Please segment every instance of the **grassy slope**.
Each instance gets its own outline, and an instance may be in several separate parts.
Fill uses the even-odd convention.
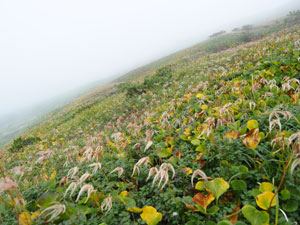
[[[279,203],[291,221],[300,221],[299,210],[296,206],[299,200],[299,173],[295,172],[292,177],[288,171],[283,178],[285,167],[290,168],[288,163],[294,161],[294,155],[299,149],[295,139],[289,147],[280,143],[299,130],[299,86],[294,78],[299,79],[300,64],[298,63],[300,40],[299,26],[294,26],[266,37],[261,40],[238,46],[219,53],[206,54],[194,48],[175,54],[171,61],[165,60],[162,64],[173,62],[167,69],[157,71],[145,84],[139,84],[139,90],[130,96],[116,87],[92,93],[53,115],[44,123],[30,131],[30,136],[39,137],[41,141],[26,146],[17,152],[2,151],[2,158],[6,160],[2,166],[12,178],[18,181],[19,189],[11,191],[12,196],[25,199],[25,204],[17,206],[18,213],[27,212],[29,216],[35,212],[41,212],[55,202],[66,206],[67,211],[52,221],[53,223],[72,224],[105,224],[142,224],[143,220],[138,213],[129,212],[128,208],[134,207],[154,206],[162,215],[161,224],[210,224],[224,220],[234,209],[238,210],[247,205],[251,205],[262,211],[261,205],[255,201],[255,197],[260,194],[258,182],[274,182],[273,194],[280,187]],[[77,166],[80,172],[73,178],[69,177],[69,183],[76,180],[86,172],[93,174],[89,165],[95,162],[100,162],[103,168],[86,180],[85,184],[92,184],[96,191],[87,201],[74,202],[81,187],[76,188],[73,199],[62,197],[68,185],[58,183],[66,176],[71,168]],[[136,173],[132,176],[134,166],[142,157],[150,157],[150,165],[158,169],[162,163],[170,163],[175,169],[175,178],[169,170],[169,182],[162,190],[155,182],[152,188],[152,179],[146,181],[150,166],[140,167],[140,174]],[[216,178],[222,178],[230,186],[218,201],[214,200],[208,206],[212,215],[205,215],[199,212],[193,212],[209,191],[217,196],[211,185],[217,182]],[[9,196],[5,191],[0,198],[1,205],[0,212],[2,224],[17,224]],[[192,172],[200,169],[213,180],[208,183],[205,190],[197,190],[191,184]],[[271,112],[280,110],[292,113],[290,120],[280,114],[281,132],[277,124],[269,133],[269,117]],[[263,217],[268,217],[273,224],[277,216],[282,225],[284,218],[282,213],[278,214],[275,206],[270,211],[263,213]],[[108,212],[102,211],[100,206],[105,198],[112,196],[112,209]],[[144,77],[149,76],[160,62],[143,69]],[[115,167],[121,167],[125,170],[120,179],[116,174],[109,174]],[[238,220],[248,224],[247,214],[239,211]],[[35,224],[45,224],[45,213],[35,219]],[[249,120],[257,120],[259,130],[249,127]],[[291,194],[289,199],[282,194],[281,189]],[[15,176],[17,170],[25,173],[22,177]],[[127,191],[126,197],[119,194],[123,191]],[[222,187],[217,185],[216,190],[220,191]],[[293,86],[289,91],[287,83]],[[218,205],[217,213],[212,212]],[[143,149],[152,142],[148,149]],[[275,82],[277,86],[270,89]],[[275,139],[275,145],[270,144]]]

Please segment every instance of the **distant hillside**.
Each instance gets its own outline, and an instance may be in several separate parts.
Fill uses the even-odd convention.
[[[100,81],[97,81],[64,94],[47,100],[29,108],[21,109],[17,112],[13,113],[0,117],[0,149],[10,142],[15,138],[22,134],[26,134],[26,130],[29,130],[46,119],[48,114],[50,114],[49,116],[59,111],[64,107],[92,90],[96,89],[100,86],[102,86],[107,83],[111,82],[114,78],[104,79]]]

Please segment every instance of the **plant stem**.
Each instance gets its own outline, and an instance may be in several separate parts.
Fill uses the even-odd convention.
[[[292,155],[290,157],[287,163],[285,164],[287,165],[283,165],[283,174],[277,189],[274,195],[271,200],[267,211],[269,211],[271,207],[271,205],[275,197],[278,193],[282,185],[286,175],[286,171],[290,164],[294,156],[296,151],[294,150]]]

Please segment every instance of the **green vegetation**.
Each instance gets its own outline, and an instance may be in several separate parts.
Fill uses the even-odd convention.
[[[172,82],[172,66],[171,65],[167,66],[166,66],[159,69],[158,70],[155,74],[148,78],[145,78],[143,82],[140,84],[123,83],[118,86],[119,90],[119,91],[123,92],[124,90],[126,93],[127,97],[134,97],[141,94],[145,93],[149,90],[153,90],[154,87],[158,88],[165,85],[167,81],[168,82]]]
[[[20,137],[16,139],[15,139],[12,144],[10,148],[9,149],[10,152],[18,152],[22,150],[25,146],[34,144],[35,143],[41,140],[39,137],[29,137],[22,139],[24,138]]]
[[[300,29],[299,25],[290,24],[282,30],[246,44],[240,42],[218,48],[221,36],[201,44],[201,54],[198,45],[171,57],[173,61],[163,60],[162,66],[154,71],[148,66],[137,81],[135,70],[132,81],[127,77],[122,83],[100,94],[94,93],[83,98],[54,115],[42,124],[31,130],[30,135],[38,138],[31,142],[22,137],[2,151],[0,187],[0,224],[8,224],[149,224],[200,224],[221,225],[240,224],[262,225],[273,224],[288,225],[300,221],[300,175],[299,171],[300,125]],[[208,46],[204,55],[203,46]],[[221,52],[206,53],[227,49]]]

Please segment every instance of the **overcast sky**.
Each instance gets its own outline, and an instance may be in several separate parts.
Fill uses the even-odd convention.
[[[30,107],[36,103],[64,93],[88,83],[122,73],[183,48],[202,40],[212,33],[224,29],[229,29],[249,23],[256,22],[258,18],[265,19],[273,12],[288,4],[290,0],[130,0],[0,0],[0,116],[6,113],[16,112],[25,107]]]

